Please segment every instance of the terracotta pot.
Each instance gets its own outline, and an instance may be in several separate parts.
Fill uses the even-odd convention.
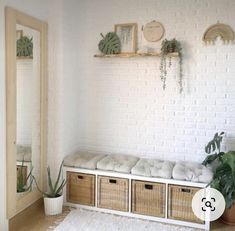
[[[230,225],[235,225],[235,203],[231,208],[227,209],[226,208],[221,218],[222,222]]]

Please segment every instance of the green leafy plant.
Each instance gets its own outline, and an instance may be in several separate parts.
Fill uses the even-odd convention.
[[[160,71],[160,77],[163,84],[163,88],[165,91],[166,85],[167,67],[167,61],[166,63],[167,58],[169,59],[168,68],[170,68],[172,64],[171,56],[168,54],[173,53],[178,53],[179,59],[179,80],[180,94],[183,90],[183,85],[182,81],[183,79],[182,60],[182,48],[180,42],[178,41],[174,38],[175,39],[169,40],[166,39],[162,41],[161,48],[161,52]]]
[[[112,32],[110,32],[105,35],[107,36],[103,36],[102,32],[100,35],[101,35],[103,39],[99,42],[98,46],[100,51],[105,54],[116,54],[120,53],[121,49],[121,43],[119,38],[116,33]]]
[[[226,208],[230,208],[235,202],[235,151],[230,151],[221,156],[220,159],[220,163],[216,169],[210,186],[216,189],[222,193],[225,199],[226,203]]]
[[[40,192],[46,197],[53,198],[61,196],[61,195],[63,188],[66,184],[66,180],[64,179],[61,180],[62,173],[63,161],[60,166],[59,172],[56,180],[54,184],[51,177],[51,173],[49,165],[47,168],[48,184],[48,191],[44,191],[40,189],[36,181],[35,177],[33,177],[35,181],[37,187]]]
[[[29,173],[27,176],[24,172],[24,168],[27,166],[24,166],[24,159],[23,159],[20,166],[17,166],[17,192],[25,192],[31,189],[33,181],[32,173],[33,169],[33,167],[32,166]]]
[[[221,159],[221,157],[226,153],[222,152],[221,151],[221,144],[223,139],[224,133],[224,132],[219,133],[221,134],[215,133],[215,134],[212,140],[208,142],[208,143],[205,148],[205,151],[208,155],[205,160],[204,160],[202,164],[205,165],[209,164],[216,160],[218,158],[220,161]]]
[[[29,38],[26,36],[22,36],[21,38],[17,40],[17,55],[18,57],[22,56],[27,57],[32,57],[33,55],[33,41],[32,43],[33,38]]]
[[[226,208],[230,208],[235,202],[235,151],[230,151],[226,153],[220,151],[221,147],[222,139],[223,141],[224,132],[219,133],[221,134],[216,133],[213,139],[209,142],[205,148],[206,153],[209,154],[203,162],[204,165],[210,164],[216,161],[216,168],[213,177],[212,181],[210,183],[211,187],[216,189],[222,193],[225,199],[226,203]]]

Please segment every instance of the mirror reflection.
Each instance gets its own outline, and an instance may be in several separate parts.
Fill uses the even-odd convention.
[[[17,61],[16,74],[16,102],[17,106],[16,111],[16,154],[17,182],[16,181],[17,188],[17,193],[23,193],[31,190],[35,186],[33,183],[33,175],[38,181],[40,176],[40,109],[40,32],[24,26],[17,24],[16,38],[17,48],[16,56]]]

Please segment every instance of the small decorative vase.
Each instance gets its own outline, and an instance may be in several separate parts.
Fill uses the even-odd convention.
[[[60,214],[62,213],[63,203],[63,195],[61,195],[61,196],[53,198],[45,197],[44,198],[44,206],[45,214],[48,215],[55,215]]]

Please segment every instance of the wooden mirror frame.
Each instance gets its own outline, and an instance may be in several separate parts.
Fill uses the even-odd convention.
[[[30,192],[26,192],[20,199],[17,199],[16,190],[17,173],[16,170],[16,25],[19,24],[30,28],[40,32],[40,156],[40,179],[38,183],[42,189],[46,189],[46,168],[45,168],[47,148],[47,87],[48,83],[47,74],[47,23],[18,11],[10,7],[5,7],[5,16],[6,60],[6,138],[6,151],[7,189],[7,215],[9,219],[18,213],[23,210],[42,197],[42,196],[35,187]]]

